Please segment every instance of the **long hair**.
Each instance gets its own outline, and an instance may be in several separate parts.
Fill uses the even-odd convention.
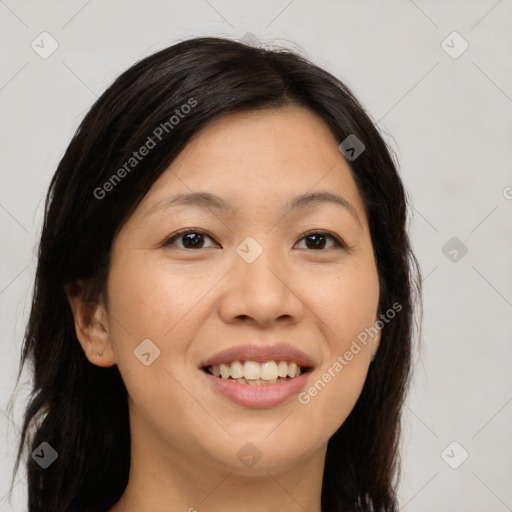
[[[420,296],[419,270],[406,231],[408,208],[407,197],[390,151],[367,113],[343,82],[291,50],[258,48],[215,36],[184,40],[142,60],[120,75],[92,106],[73,137],[51,181],[47,196],[30,314],[24,338],[18,380],[27,361],[32,362],[32,389],[24,415],[14,474],[23,456],[28,478],[28,504],[30,512],[104,512],[119,500],[127,485],[130,462],[130,438],[127,392],[117,366],[105,368],[89,363],[78,341],[64,286],[80,278],[88,282],[87,300],[96,301],[106,285],[113,239],[150,188],[195,134],[212,121],[231,112],[299,105],[307,107],[322,118],[339,142],[354,134],[365,145],[365,151],[349,165],[365,205],[378,272],[380,292],[379,311],[383,313],[399,302],[402,311],[382,330],[380,345],[357,403],[344,423],[329,440],[322,487],[322,507],[323,511],[360,510],[395,512],[398,508],[395,490],[399,466],[400,415],[410,376],[415,320],[415,292]],[[44,470],[33,458],[31,453],[45,441],[58,452],[58,461]],[[126,167],[135,152],[150,139],[158,141],[143,159]]]

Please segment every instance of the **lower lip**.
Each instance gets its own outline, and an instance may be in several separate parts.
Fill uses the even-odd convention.
[[[216,377],[202,370],[200,370],[216,390],[232,401],[243,406],[255,408],[266,408],[276,406],[283,403],[298,393],[305,385],[311,371],[306,372],[295,378],[285,381],[280,384],[267,384],[257,385],[241,384],[229,379],[224,379]]]

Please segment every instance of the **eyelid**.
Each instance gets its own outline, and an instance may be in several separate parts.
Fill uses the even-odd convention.
[[[314,229],[305,233],[300,236],[299,241],[301,241],[305,238],[310,235],[316,234],[323,235],[332,239],[337,247],[347,251],[351,250],[346,242],[340,237],[333,233],[332,232],[320,229]],[[325,252],[325,250],[319,250],[318,252]],[[314,250],[311,251],[314,252]]]
[[[306,237],[314,234],[323,235],[333,240],[335,247],[349,252],[352,248],[340,237],[331,232],[320,229],[313,229],[302,234],[298,240],[299,243]],[[179,237],[188,233],[197,233],[209,238],[217,244],[218,244],[212,235],[205,231],[199,228],[195,228],[185,228],[176,232],[165,239],[163,246],[171,245],[174,240],[179,239]],[[326,252],[326,250],[321,249],[316,251],[313,249],[309,252]],[[200,249],[184,249],[192,251]]]
[[[163,243],[163,247],[169,245],[174,241],[179,238],[179,237],[189,233],[197,233],[205,236],[209,238],[218,244],[215,240],[212,235],[205,231],[199,228],[185,228],[178,231],[166,238]]]

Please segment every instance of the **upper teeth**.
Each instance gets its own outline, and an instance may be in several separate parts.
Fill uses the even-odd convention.
[[[294,362],[280,361],[269,361],[261,363],[253,361],[234,361],[230,363],[223,363],[216,365],[212,365],[212,372],[214,376],[224,378],[241,379],[243,378],[253,380],[257,379],[266,380],[274,380],[279,377],[283,378],[288,377],[292,378],[297,377],[301,374],[301,367]]]

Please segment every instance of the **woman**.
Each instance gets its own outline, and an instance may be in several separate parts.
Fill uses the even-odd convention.
[[[419,271],[406,234],[407,204],[403,187],[387,147],[367,114],[345,85],[334,77],[291,51],[255,48],[222,38],[197,38],[179,43],[150,56],[123,73],[88,112],[59,165],[48,192],[32,307],[20,363],[34,362],[34,389],[26,411],[16,467],[25,448],[30,511],[152,512],[182,510],[397,511],[396,486],[401,409],[409,380],[415,292],[419,292]]]

